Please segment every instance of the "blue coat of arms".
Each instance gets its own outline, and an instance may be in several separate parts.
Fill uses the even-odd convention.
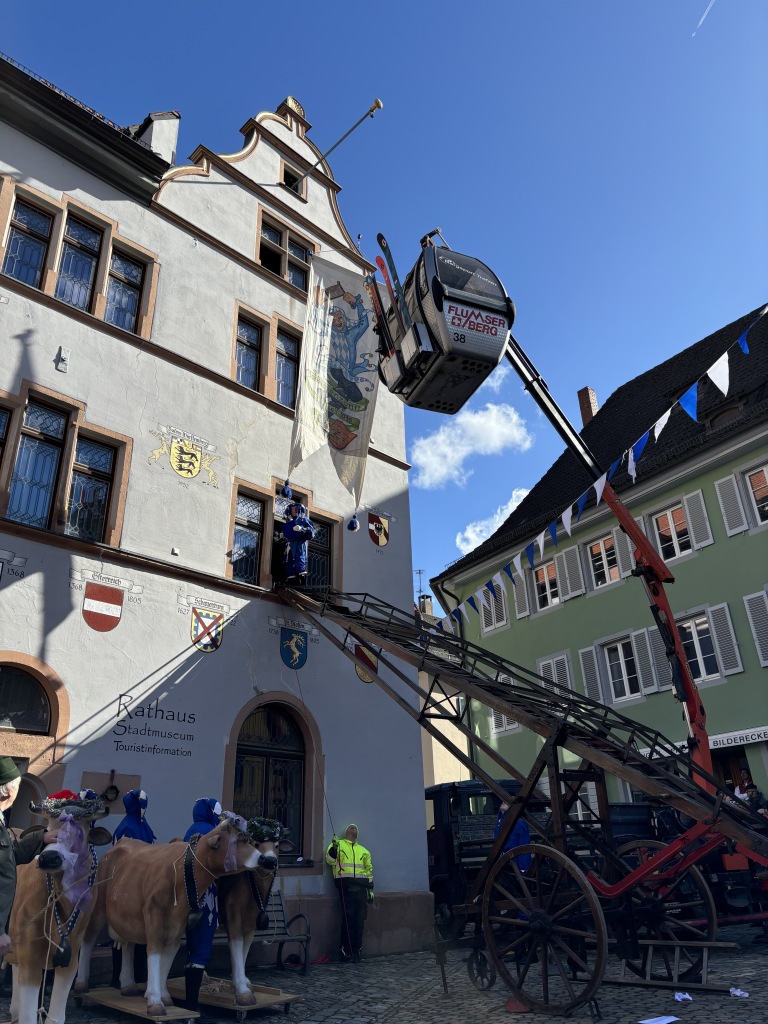
[[[308,635],[306,631],[296,629],[288,627],[280,627],[280,652],[283,663],[291,669],[300,669],[306,664],[308,649]]]

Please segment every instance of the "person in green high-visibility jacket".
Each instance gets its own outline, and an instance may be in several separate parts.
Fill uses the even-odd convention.
[[[343,839],[335,836],[326,851],[326,862],[331,866],[339,895],[341,911],[340,950],[340,962],[360,962],[362,955],[362,940],[364,923],[367,916],[368,905],[374,898],[372,862],[370,852],[358,842],[358,826],[351,823],[345,830]]]

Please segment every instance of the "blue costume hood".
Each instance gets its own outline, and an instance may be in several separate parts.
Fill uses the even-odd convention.
[[[219,823],[219,816],[222,811],[221,805],[216,798],[201,798],[196,801],[193,807],[193,823],[185,833],[184,840],[188,841],[195,834],[205,834],[213,830]]]
[[[126,793],[123,797],[123,802],[126,812],[125,816],[115,830],[113,836],[113,842],[115,843],[122,838],[131,838],[150,843],[155,842],[156,837],[149,824],[143,816],[148,804],[147,794],[142,790],[133,790]]]

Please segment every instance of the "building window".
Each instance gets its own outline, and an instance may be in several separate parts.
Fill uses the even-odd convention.
[[[758,469],[747,474],[747,479],[758,523],[768,522],[768,466],[763,466]]]
[[[663,559],[672,559],[692,550],[692,545],[685,510],[681,503],[653,516],[653,523],[657,541]]]
[[[558,604],[560,600],[554,560],[550,561],[534,570],[534,578],[537,606],[540,610]]]
[[[276,819],[290,829],[290,839],[294,847],[289,854],[280,854],[280,864],[294,864],[303,857],[303,817],[305,764],[306,758],[304,741],[297,723],[287,710],[277,704],[267,704],[251,712],[245,721],[238,736],[233,803],[233,811],[247,819],[258,816]]]
[[[130,332],[135,332],[145,268],[142,264],[113,249],[111,257],[108,281],[105,321]]]
[[[29,673],[13,665],[0,665],[0,730],[9,730],[22,733],[48,734],[51,714],[48,697],[39,682]]]
[[[239,492],[236,499],[235,522],[231,559],[233,570],[233,578],[245,583],[258,584],[262,546],[264,514],[264,502],[245,494]]]
[[[316,534],[309,544],[307,563],[307,587],[313,587],[326,588],[331,586],[332,546],[332,528],[328,523],[313,520]]]
[[[288,229],[263,221],[261,228],[261,237],[259,249],[259,261],[264,268],[286,280],[302,291],[307,291],[309,272],[309,256],[314,251],[313,247]]]
[[[299,353],[299,340],[283,331],[278,329],[276,347],[276,366],[277,400],[280,404],[290,408],[295,408]]]
[[[250,321],[238,316],[237,327],[236,354],[237,370],[237,382],[254,390],[258,389],[260,376],[262,329]]]
[[[709,621],[706,613],[689,620],[681,621],[677,623],[678,630],[693,678],[696,683],[719,676],[719,668]]]
[[[606,660],[613,701],[619,701],[638,695],[642,692],[632,644],[630,638],[619,642],[607,645],[603,648]]]
[[[34,288],[39,288],[46,259],[53,221],[53,217],[17,199],[15,204],[5,256],[2,269],[4,273]]]
[[[49,526],[51,512],[57,481],[68,417],[65,413],[30,401],[24,413],[23,427],[10,486],[10,496],[7,517],[13,521],[45,529]]]
[[[283,163],[283,172],[282,183],[289,189],[299,196],[303,196],[303,189],[299,183],[303,186],[306,179],[297,171]]]
[[[588,545],[588,549],[594,585],[596,589],[620,579],[620,572],[617,559],[617,553],[613,534],[609,534],[594,541]]]
[[[102,240],[102,232],[69,215],[67,219],[64,240],[56,286],[55,297],[82,311],[90,312],[93,288]]]
[[[116,449],[81,436],[77,438],[75,458],[70,487],[65,534],[87,541],[101,542],[104,538],[115,464]]]

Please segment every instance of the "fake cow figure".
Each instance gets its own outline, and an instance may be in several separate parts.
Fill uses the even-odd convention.
[[[18,868],[16,894],[11,915],[9,931],[14,950],[6,959],[13,965],[13,989],[11,1017],[20,1024],[35,1024],[38,1018],[38,998],[44,970],[54,968],[54,982],[47,1015],[48,1021],[64,1024],[67,998],[77,970],[79,949],[95,903],[93,888],[96,871],[95,845],[108,845],[113,837],[105,827],[94,827],[93,822],[109,813],[93,792],[86,791],[79,796],[71,791],[62,791],[42,801],[40,805],[30,804],[31,812],[47,818],[47,831],[56,835],[33,862]]]
[[[138,994],[133,979],[133,946],[138,943],[147,945],[147,1014],[152,1017],[164,1015],[172,1000],[167,988],[168,973],[186,931],[189,917],[198,915],[205,892],[211,882],[224,875],[258,867],[264,858],[245,830],[246,821],[226,812],[217,828],[204,835],[195,835],[189,842],[151,845],[132,839],[123,839],[100,859],[97,875],[97,900],[81,949],[76,992],[87,992],[92,948],[104,926],[108,926],[110,936],[123,947],[122,967],[120,979],[122,994]]]
[[[255,932],[269,927],[267,908],[278,865],[278,853],[292,849],[293,845],[288,839],[289,830],[273,819],[255,817],[248,820],[247,831],[262,856],[257,869],[223,879],[219,886],[218,895],[220,919],[226,931],[230,951],[232,978],[236,1005],[246,1006],[254,1004],[256,1000],[245,972],[245,965]]]

